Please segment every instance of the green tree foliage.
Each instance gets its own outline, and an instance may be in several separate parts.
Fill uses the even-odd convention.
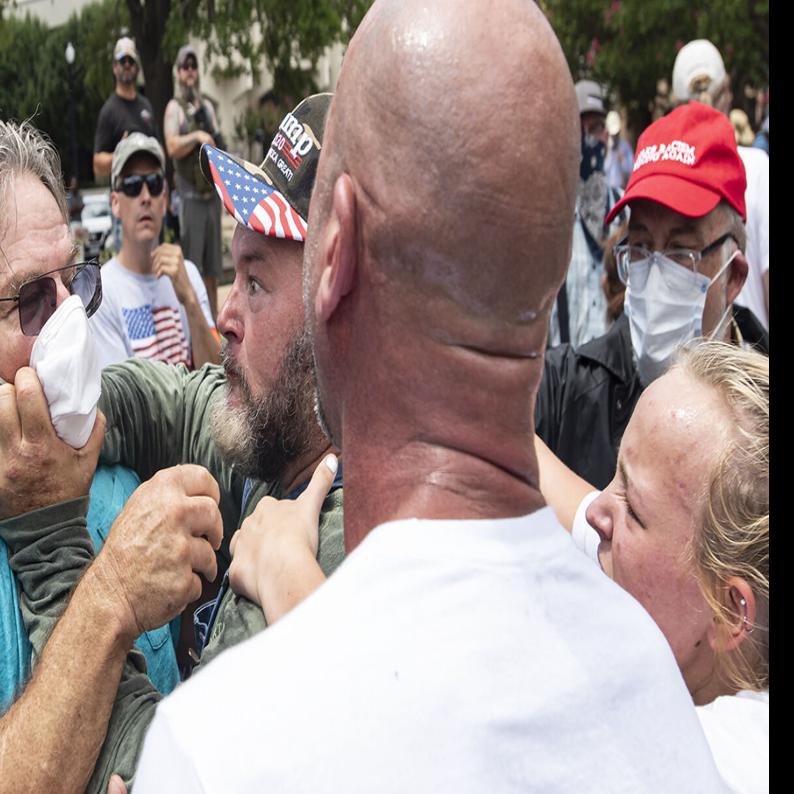
[[[93,180],[91,163],[96,119],[102,104],[113,88],[113,78],[110,67],[113,45],[120,25],[127,24],[126,7],[117,0],[105,0],[84,7],[79,15],[75,14],[62,26],[50,29],[37,18],[28,16],[21,19],[13,16],[0,19],[0,116],[5,119],[21,120],[30,118],[35,125],[50,136],[60,153],[65,174],[74,173],[69,136],[69,68],[65,59],[66,44],[71,41],[75,49],[75,62],[71,68],[79,157],[79,172],[81,184]]]
[[[146,93],[153,105],[157,119],[162,120],[165,106],[173,94],[173,63],[179,47],[192,35],[207,42],[211,67],[229,76],[247,71],[258,83],[265,68],[274,75],[273,93],[279,100],[279,114],[293,105],[303,96],[317,88],[313,77],[317,61],[326,46],[349,38],[373,0],[99,0],[85,6],[62,26],[50,29],[36,18],[0,15],[0,117],[20,119],[32,117],[35,124],[52,138],[60,152],[66,174],[73,173],[69,140],[69,74],[64,54],[67,42],[71,41],[77,53],[72,69],[81,184],[92,181],[91,159],[96,120],[102,104],[113,89],[112,50],[118,36],[128,33],[134,37],[141,57]],[[256,110],[239,123],[240,129],[256,129]],[[0,0],[0,12],[6,1]]]
[[[687,0],[538,0],[559,38],[575,79],[590,77],[606,84],[628,111],[630,125],[637,133],[651,121],[650,108],[656,94],[657,81],[663,78],[671,83],[673,64],[678,50],[691,39],[707,38],[715,44],[722,54],[731,77],[735,106],[744,104],[743,87],[748,85],[760,88],[769,83],[769,0],[702,0],[695,4]]]
[[[318,90],[314,75],[318,60],[325,48],[335,42],[348,40],[373,0],[173,0],[168,24],[163,43],[164,49],[174,57],[179,47],[191,33],[207,43],[206,53],[219,77],[233,77],[244,73],[252,74],[256,84],[266,68],[273,76],[272,94],[277,98],[279,114],[295,105],[300,98]],[[266,128],[269,109],[248,109],[238,123],[238,130],[244,130],[248,139],[255,128]]]

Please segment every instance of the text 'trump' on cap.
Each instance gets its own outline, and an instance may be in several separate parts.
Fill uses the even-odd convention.
[[[201,147],[201,169],[207,181],[214,185],[227,211],[240,223],[251,229],[267,236],[298,241],[305,241],[309,206],[314,184],[325,124],[332,97],[330,92],[308,96],[283,118],[262,164],[258,166],[207,144]]]

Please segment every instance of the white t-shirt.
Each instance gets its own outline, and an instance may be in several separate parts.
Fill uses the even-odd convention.
[[[639,604],[580,555],[548,507],[529,516],[500,520],[440,521],[406,520],[377,526],[318,590],[270,629],[228,650],[160,703],[145,741],[134,792],[375,792],[379,794],[497,792],[606,792],[719,791],[723,788],[684,684],[664,637]]]
[[[736,299],[736,303],[748,307],[768,331],[769,324],[763,280],[763,276],[769,269],[769,156],[758,148],[739,146],[738,150],[745,167],[747,182],[745,197],[747,214],[746,228],[747,236],[746,257],[748,261],[749,270],[746,282]]]
[[[733,794],[769,794],[769,692],[745,691],[732,696],[723,696],[706,705],[697,707],[698,716],[714,756],[715,761],[722,776]]]
[[[127,269],[114,257],[101,268],[103,297],[99,310],[89,319],[96,341],[101,367],[125,360],[134,356],[154,359],[173,364],[185,364],[189,369],[192,365],[191,338],[186,311],[179,301],[169,277],[137,274]],[[185,260],[186,271],[210,328],[215,328],[205,286],[198,270],[192,261]]]
[[[742,691],[735,695],[720,697],[708,704],[695,707],[719,772],[734,794],[769,794],[769,691],[761,692]],[[588,506],[601,493],[596,491],[584,497],[576,513],[572,533],[575,545],[589,557],[598,563],[597,552],[600,536],[586,521],[585,513]]]

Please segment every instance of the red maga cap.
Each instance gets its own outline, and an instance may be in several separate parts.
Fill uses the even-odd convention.
[[[723,198],[746,220],[745,194],[746,186],[745,170],[737,149],[732,125],[725,115],[709,106],[693,101],[678,108],[649,126],[639,137],[633,171],[624,194],[606,217],[607,225],[621,211],[622,207],[638,199],[651,200],[687,217],[701,217],[711,212]]]

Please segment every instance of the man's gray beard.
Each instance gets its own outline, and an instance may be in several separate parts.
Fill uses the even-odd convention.
[[[294,338],[283,357],[279,371],[269,392],[258,399],[252,395],[250,386],[236,363],[228,353],[226,343],[222,349],[222,362],[228,377],[234,381],[241,403],[233,408],[228,401],[230,384],[227,384],[222,395],[216,399],[211,410],[210,425],[211,434],[225,460],[246,476],[270,482],[281,480],[288,466],[309,451],[319,435],[312,408],[312,359],[308,338],[303,332]]]

